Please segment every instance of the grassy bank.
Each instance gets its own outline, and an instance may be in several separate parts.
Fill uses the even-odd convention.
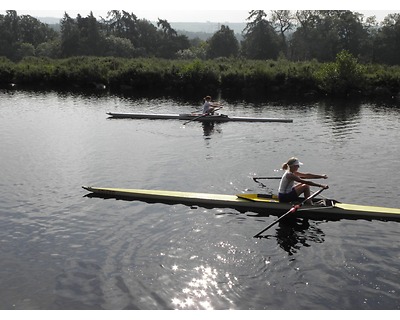
[[[37,58],[28,58],[16,63],[0,57],[0,84],[4,87],[12,83],[22,87],[59,88],[66,90],[77,88],[85,89],[90,88],[97,89],[106,88],[111,91],[177,93],[202,95],[222,90],[225,96],[243,97],[254,96],[265,97],[282,95],[296,97],[319,96],[357,96],[390,98],[399,96],[400,88],[400,66],[391,67],[380,65],[361,65],[350,55],[343,51],[333,63],[303,62],[291,62],[286,60],[266,61],[240,60],[236,59],[198,60],[129,59],[117,58],[77,57],[57,60]]]

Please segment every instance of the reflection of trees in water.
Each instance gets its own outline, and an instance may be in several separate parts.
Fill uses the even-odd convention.
[[[349,99],[350,100],[326,101],[319,103],[320,107],[323,112],[324,120],[328,128],[331,128],[333,136],[337,139],[346,141],[349,136],[355,133],[359,132],[359,125],[361,117],[361,103],[357,101]]]
[[[290,255],[292,255],[298,251],[302,247],[310,247],[312,243],[320,243],[324,242],[325,235],[321,229],[319,229],[316,222],[310,223],[308,219],[300,218],[292,219],[294,218],[289,218],[281,221],[276,229],[276,233],[273,237],[276,237],[278,245]],[[270,238],[272,235],[267,235],[263,238]]]

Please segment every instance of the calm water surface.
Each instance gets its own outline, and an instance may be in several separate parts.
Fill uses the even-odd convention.
[[[250,177],[257,175],[278,175],[281,164],[291,156],[298,156],[304,164],[303,171],[328,174],[330,189],[323,194],[343,202],[400,207],[398,181],[392,174],[399,166],[400,108],[376,104],[359,104],[345,101],[335,105],[325,102],[300,105],[263,103],[224,102],[224,114],[236,115],[293,118],[295,123],[221,123],[208,128],[197,122],[184,125],[178,120],[107,120],[106,111],[177,113],[197,110],[201,104],[169,99],[137,99],[114,96],[87,96],[70,94],[0,91],[0,164],[2,171],[0,182],[0,309],[400,309],[400,224],[395,222],[369,221],[295,221],[291,224],[278,224],[267,232],[268,237],[256,239],[252,236],[277,218],[225,209],[214,209],[86,197],[81,185],[190,191],[232,194],[244,191],[267,192],[276,190],[278,180],[264,181],[267,187],[256,185]]]

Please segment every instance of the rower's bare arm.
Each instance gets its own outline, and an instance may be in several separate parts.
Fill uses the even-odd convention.
[[[297,176],[301,177],[303,179],[326,179],[329,177],[326,174],[320,175],[309,173],[303,173],[297,172]]]
[[[328,185],[324,185],[316,183],[312,181],[305,180],[297,175],[293,175],[293,180],[295,180],[297,182],[305,184],[316,187],[325,188],[323,189],[328,189],[329,187]]]

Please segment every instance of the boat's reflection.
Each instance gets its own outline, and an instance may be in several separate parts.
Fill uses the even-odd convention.
[[[216,131],[217,133],[221,133],[221,129],[217,123],[217,127],[214,126],[216,126],[216,122],[212,121],[209,122],[207,121],[203,122],[202,121],[203,135],[206,139],[209,139],[215,132]]]
[[[312,220],[310,224],[309,219],[297,217],[289,217],[282,220],[276,225],[257,238],[265,239],[276,238],[278,245],[290,255],[295,253],[302,247],[310,247],[312,243],[320,243],[324,242],[325,235],[318,225],[324,221],[322,220]],[[99,195],[90,193],[85,195],[85,197],[108,199],[114,199],[128,201],[136,201],[145,202],[149,204],[156,203],[163,203],[169,205],[173,205],[180,202],[169,201],[151,200],[148,199],[144,200],[120,197]],[[269,217],[275,217],[266,213],[265,211],[255,212],[257,211],[248,212],[250,211],[237,211],[243,214],[242,217],[254,217],[260,218]],[[215,208],[215,206],[200,205],[201,207],[211,209]],[[194,209],[198,208],[198,205],[188,205]],[[265,223],[264,218],[262,223]]]
[[[320,243],[324,242],[325,235],[322,230],[318,226],[318,222],[314,221],[313,220],[311,224],[308,219],[300,218],[291,218],[293,219],[288,219],[279,223],[275,230],[275,235],[278,245],[291,256],[303,247],[310,247],[312,243]]]

